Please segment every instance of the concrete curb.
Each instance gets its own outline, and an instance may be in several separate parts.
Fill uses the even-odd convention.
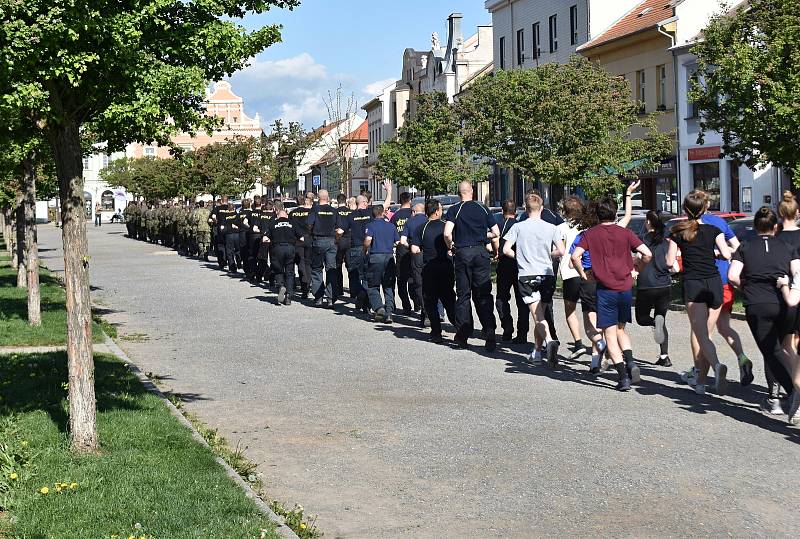
[[[105,344],[113,354],[125,362],[130,370],[140,381],[146,389],[160,397],[172,414],[182,424],[190,430],[194,439],[206,447],[211,448],[206,441],[186,418],[166,397],[156,385],[152,382],[111,338],[106,336]],[[216,461],[224,468],[227,474],[244,492],[247,497],[254,501],[259,510],[271,521],[275,524],[277,533],[284,539],[299,539],[297,535],[287,526],[283,522],[271,509],[239,475],[232,467],[219,457],[215,457]]]

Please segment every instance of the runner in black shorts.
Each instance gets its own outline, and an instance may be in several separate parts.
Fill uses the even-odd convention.
[[[730,259],[731,251],[722,231],[713,225],[700,224],[700,219],[707,209],[708,196],[704,191],[696,190],[686,196],[683,206],[688,219],[673,226],[667,257],[667,266],[672,267],[676,262],[680,250],[683,263],[684,296],[692,331],[692,340],[697,344],[691,349],[700,351],[694,356],[697,378],[686,378],[697,394],[705,394],[705,384],[709,365],[714,367],[715,375],[715,388],[718,395],[725,395],[727,367],[719,361],[714,343],[709,337],[718,319],[723,300],[722,282],[715,263],[715,247],[724,259]]]

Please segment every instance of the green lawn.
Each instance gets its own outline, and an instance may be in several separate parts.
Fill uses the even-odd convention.
[[[271,524],[217,464],[211,451],[193,440],[189,431],[172,416],[159,398],[145,390],[138,380],[113,356],[95,355],[98,421],[102,449],[99,455],[77,456],[70,453],[67,434],[66,361],[64,352],[52,354],[0,356],[0,504],[5,506],[5,515],[0,506],[0,537],[36,538],[85,537],[102,538],[140,536],[160,538],[229,538],[276,537]],[[28,467],[13,463],[28,459]],[[44,486],[50,490],[46,495],[39,492]]]
[[[51,272],[44,268],[40,268],[42,327],[35,328],[27,325],[27,289],[16,287],[16,270],[12,269],[9,256],[2,241],[0,239],[0,346],[42,346],[66,344],[66,326],[65,293],[60,283]],[[102,342],[104,338],[99,323],[93,323],[94,342]],[[113,328],[103,326],[107,331],[113,332]]]

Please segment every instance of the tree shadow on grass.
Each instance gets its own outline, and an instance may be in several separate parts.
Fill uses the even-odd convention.
[[[40,354],[16,354],[0,357],[0,416],[42,410],[49,414],[52,420],[62,432],[66,432],[68,427],[67,378],[67,359],[65,351]],[[98,412],[120,409],[136,410],[142,408],[137,404],[146,390],[139,381],[122,363],[108,355],[94,354],[96,399]]]

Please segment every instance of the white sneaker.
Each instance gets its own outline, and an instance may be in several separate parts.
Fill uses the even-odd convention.
[[[704,384],[700,384],[695,382],[695,384],[691,386],[694,391],[697,395],[705,395],[706,393],[706,389]]]
[[[727,388],[727,382],[726,378],[727,372],[727,366],[719,362],[714,368],[715,374],[715,390],[716,394],[721,396],[726,394]]]
[[[771,415],[779,416],[785,414],[781,405],[780,399],[776,398],[772,398],[766,397],[760,404],[760,410],[765,413]]]
[[[794,425],[800,425],[800,392],[796,388],[793,392],[793,395],[789,409],[788,416],[788,420],[789,424]]]
[[[539,366],[543,365],[542,354],[540,350],[534,348],[530,354],[528,358],[529,363],[535,366]]]

